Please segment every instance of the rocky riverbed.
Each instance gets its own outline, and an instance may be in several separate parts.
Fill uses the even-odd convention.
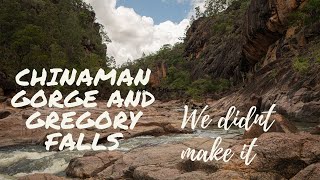
[[[43,144],[46,139],[46,135],[56,132],[60,132],[63,134],[71,133],[76,140],[81,132],[86,135],[84,143],[89,143],[97,132],[101,135],[99,143],[103,143],[108,135],[121,131],[124,135],[124,139],[140,136],[150,135],[154,136],[158,136],[175,133],[189,133],[193,132],[189,128],[184,129],[180,129],[183,113],[179,111],[182,109],[174,102],[165,103],[157,102],[151,107],[144,109],[140,107],[134,108],[129,108],[125,109],[116,107],[108,108],[105,102],[98,102],[98,106],[94,108],[84,108],[80,107],[76,108],[66,108],[62,109],[45,107],[46,108],[34,108],[16,109],[11,107],[5,103],[2,104],[3,108],[0,114],[3,114],[0,123],[0,147],[19,145],[24,145],[28,144],[32,145],[37,144]],[[47,129],[43,127],[31,130],[26,128],[26,120],[34,113],[38,111],[42,115],[38,118],[45,120],[50,113],[54,111],[60,115],[67,112],[73,111],[77,113],[77,115],[73,117],[75,119],[86,112],[90,112],[91,114],[90,118],[95,119],[104,112],[107,111],[112,116],[114,116],[121,111],[126,113],[131,112],[137,112],[141,110],[144,114],[139,120],[134,129],[130,129],[126,131],[119,129],[110,128],[103,130],[92,128],[80,130],[76,128],[69,130],[62,130],[58,131],[51,128]],[[131,122],[127,121],[123,123],[127,125]],[[70,124],[76,124],[74,122]]]
[[[14,109],[6,104],[2,104],[4,115],[0,121],[0,157],[0,179],[89,179],[202,179],[311,179],[319,176],[320,140],[319,136],[303,132],[291,133],[289,125],[281,120],[274,129],[275,133],[259,134],[259,130],[245,133],[250,136],[260,136],[254,151],[258,155],[250,166],[246,166],[238,157],[237,152],[231,162],[225,163],[218,161],[205,162],[201,161],[194,162],[180,157],[182,151],[189,147],[198,150],[202,149],[210,151],[215,138],[219,136],[224,139],[220,147],[232,149],[239,153],[243,145],[252,141],[242,137],[244,130],[233,128],[227,131],[217,128],[214,121],[211,126],[204,130],[198,129],[194,131],[188,129],[180,130],[184,109],[184,102],[178,101],[163,102],[157,101],[154,105],[143,110],[144,114],[134,130],[123,131],[125,138],[120,141],[120,148],[116,151],[102,151],[98,152],[86,151],[45,151],[43,144],[45,137],[49,133],[47,129],[29,130],[25,129],[25,121],[35,110],[40,111],[43,116],[53,110],[48,108],[38,109]],[[97,107],[89,110],[99,114],[107,109],[103,102],[99,102]],[[98,132],[102,134],[100,142],[107,144],[103,139],[109,134],[118,130],[107,130]],[[299,129],[303,131],[313,130],[310,124],[298,124]],[[86,141],[91,142],[90,135],[95,133],[96,129],[90,129],[83,132],[88,135]],[[213,117],[222,112],[211,108],[207,112]],[[194,103],[189,107],[202,109],[203,104]],[[215,106],[215,101],[206,101],[210,108]],[[117,113],[118,108],[110,108],[108,112]],[[69,132],[76,136],[80,131],[75,129]],[[81,113],[86,110],[79,108],[74,111]],[[140,107],[125,110],[137,111]],[[55,110],[61,114],[67,110]]]

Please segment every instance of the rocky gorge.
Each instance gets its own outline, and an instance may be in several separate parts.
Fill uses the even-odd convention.
[[[2,147],[0,153],[2,160],[0,160],[1,173],[10,172],[9,174],[0,176],[4,178],[13,179],[123,179],[229,179],[296,179],[314,178],[318,176],[317,171],[319,167],[319,150],[320,142],[319,135],[311,135],[310,130],[298,125],[300,131],[296,129],[294,124],[283,117],[278,115],[272,117],[276,122],[270,132],[265,134],[258,130],[260,126],[256,128],[252,128],[243,135],[243,131],[236,128],[226,131],[216,127],[217,121],[213,121],[208,130],[197,129],[193,131],[189,128],[181,129],[181,124],[183,117],[183,102],[179,101],[162,102],[158,101],[148,109],[134,130],[125,132],[125,138],[120,143],[120,148],[115,151],[100,151],[94,152],[90,151],[78,152],[65,150],[61,152],[52,151],[48,152],[44,151],[43,144],[46,134],[50,133],[46,129],[34,131],[25,129],[25,119],[32,108],[23,109],[18,111],[5,104],[1,105],[11,114],[1,120],[1,143]],[[230,148],[236,152],[240,152],[243,145],[250,142],[251,138],[259,137],[254,152],[258,155],[251,165],[247,166],[239,158],[239,153],[228,163],[217,161],[211,161],[207,162],[184,159],[180,157],[182,151],[189,147],[197,149],[211,150],[214,139],[220,135],[224,140],[220,146],[224,148]],[[100,132],[101,136],[99,143],[106,143],[104,138],[111,130],[107,130],[104,132]],[[94,111],[98,114],[104,109],[103,102],[99,102],[99,107]],[[209,107],[216,107],[217,101],[208,101]],[[90,135],[94,134],[97,130],[91,129],[83,133]],[[215,111],[210,108],[206,111],[214,118]],[[75,129],[69,132],[77,135],[79,130]],[[194,108],[201,108],[201,104],[194,103]],[[45,114],[49,110],[45,108],[41,111]],[[90,141],[93,137],[87,136],[86,141]],[[8,154],[9,148],[14,153]],[[33,169],[28,165],[33,163]],[[117,111],[116,107],[111,111]],[[310,127],[309,124],[303,127]],[[76,111],[81,112],[81,108]]]
[[[133,129],[126,131],[119,129],[102,130],[91,128],[84,130],[75,129],[58,131],[62,134],[71,133],[76,140],[81,132],[85,134],[84,144],[91,142],[97,132],[100,134],[99,143],[108,145],[107,137],[116,132],[122,132],[125,136],[120,142],[120,148],[115,151],[59,151],[57,146],[45,152],[44,143],[47,135],[57,131],[43,128],[32,130],[26,129],[25,122],[35,111],[39,111],[42,119],[53,111],[62,114],[70,109],[34,108],[30,107],[13,108],[10,103],[11,92],[15,89],[4,76],[0,76],[0,179],[43,180],[86,179],[134,179],[151,180],[174,179],[218,179],[285,180],[318,179],[320,175],[320,139],[319,135],[320,111],[320,77],[318,72],[320,67],[320,32],[320,18],[308,24],[293,19],[292,14],[302,11],[313,0],[287,0],[252,0],[233,4],[226,10],[222,12],[223,17],[199,17],[187,31],[185,42],[184,59],[192,64],[192,78],[208,77],[215,79],[226,78],[232,87],[224,92],[198,102],[190,99],[166,100],[158,100],[151,106],[143,110],[144,114]],[[272,104],[277,104],[276,113],[270,118],[276,121],[267,134],[260,126],[254,125],[247,131],[234,127],[227,131],[216,127],[219,118],[224,116],[229,107],[235,106],[243,113],[247,112],[251,106],[256,106],[260,113],[269,109]],[[181,152],[189,147],[198,151],[203,150],[210,152],[215,138],[223,137],[222,148],[229,148],[236,152],[230,162],[212,161],[207,162],[182,159]],[[190,123],[185,129],[181,129],[185,104],[189,105],[190,110],[201,109],[208,104],[206,112],[214,120],[205,131],[199,127],[192,131]],[[107,109],[110,115],[116,115],[120,110],[138,112],[143,107],[115,108],[106,106],[106,102],[99,100],[97,107],[88,109],[79,107],[71,109],[79,114],[90,111],[95,119]],[[151,90],[157,90],[168,74],[167,63],[162,61],[153,67],[151,77]],[[253,151],[256,157],[248,167],[239,157],[244,144],[249,144],[253,138],[259,138]],[[158,91],[159,96],[165,96],[169,91]],[[320,13],[317,6],[318,10],[311,9],[314,14]],[[126,125],[131,125],[129,120]]]

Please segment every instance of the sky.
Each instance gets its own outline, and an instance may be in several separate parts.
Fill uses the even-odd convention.
[[[107,55],[115,57],[117,65],[121,65],[129,60],[134,60],[141,57],[142,53],[147,54],[153,53],[160,49],[165,44],[169,44],[173,45],[181,40],[180,39],[185,36],[185,31],[189,25],[189,20],[192,14],[194,14],[194,8],[198,6],[203,7],[204,1],[206,0],[83,0],[91,5],[96,13],[97,21],[105,27],[105,30],[112,42],[107,45]]]
[[[138,14],[145,16],[152,17],[155,24],[158,24],[165,21],[169,20],[173,22],[178,23],[187,17],[190,10],[190,3],[187,2],[189,1],[178,1],[180,2],[173,0],[118,0],[117,7],[121,6],[133,8],[136,12]]]

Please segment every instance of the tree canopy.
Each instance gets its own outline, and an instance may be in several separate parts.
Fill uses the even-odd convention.
[[[60,68],[67,68],[86,69],[84,68],[96,69],[106,66],[106,45],[104,42],[109,39],[104,32],[102,26],[95,22],[95,14],[90,6],[86,4],[81,0],[1,0],[0,11],[0,22],[1,26],[0,31],[0,70],[9,76],[13,76],[19,71],[26,68],[38,69],[59,67]]]

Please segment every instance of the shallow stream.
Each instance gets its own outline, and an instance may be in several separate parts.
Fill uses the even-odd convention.
[[[29,174],[38,173],[46,173],[59,175],[63,176],[65,175],[64,171],[67,167],[70,160],[74,158],[83,156],[86,151],[71,151],[67,150],[59,152],[47,152],[43,146],[13,146],[15,147],[0,148],[0,180],[5,179],[12,179]],[[204,137],[215,138],[219,136],[225,139],[231,139],[243,133],[243,130],[237,129],[233,129],[226,131],[216,127],[211,129],[203,130],[198,130],[191,134],[177,134],[157,137],[149,136],[144,136],[132,138],[127,140],[123,140],[120,142],[120,146],[118,150],[125,152],[137,147],[142,146],[150,146],[174,142],[179,142],[187,140],[192,138],[199,137]],[[297,124],[300,130],[308,130],[309,125],[301,124]]]

